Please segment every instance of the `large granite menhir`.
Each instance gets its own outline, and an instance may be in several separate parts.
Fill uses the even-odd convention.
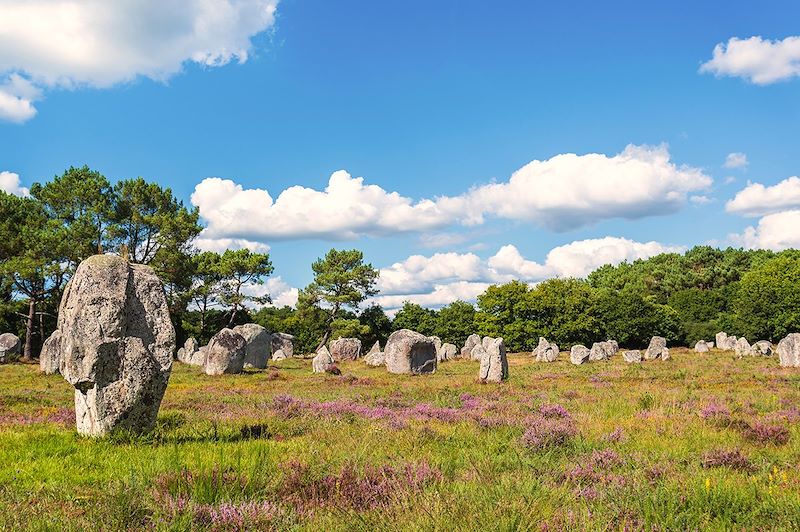
[[[384,350],[386,368],[389,373],[402,374],[413,374],[434,373],[437,367],[437,359],[435,343],[432,339],[417,332],[406,329],[402,329],[392,333],[389,337]]]
[[[58,353],[60,374],[75,387],[76,426],[80,435],[101,436],[119,429],[141,434],[152,429],[170,376],[175,345],[175,335],[161,281],[150,267],[132,264],[115,255],[96,255],[84,260],[67,286],[60,305],[57,332],[52,341],[58,345],[49,346]]]

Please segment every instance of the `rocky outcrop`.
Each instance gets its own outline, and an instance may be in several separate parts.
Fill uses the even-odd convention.
[[[556,360],[560,353],[558,346],[554,343],[550,343],[545,337],[539,337],[539,341],[537,346],[532,353],[536,362],[552,362]]]
[[[572,346],[570,353],[570,361],[572,364],[579,365],[584,363],[588,361],[590,356],[590,350],[586,347],[580,344]]]
[[[640,350],[628,350],[623,353],[623,360],[628,363],[642,363],[642,355]]]
[[[340,362],[346,360],[356,360],[361,357],[361,341],[356,338],[340,338],[331,342],[329,350],[332,357],[335,362]]]
[[[791,333],[781,340],[778,344],[776,351],[779,357],[780,365],[786,367],[800,367],[800,333]]]
[[[508,363],[503,338],[492,339],[482,357],[479,372],[479,379],[483,382],[491,382],[498,383],[508,378]]]
[[[398,374],[413,374],[432,373],[437,369],[437,358],[434,342],[428,337],[416,332],[406,329],[402,329],[391,334],[385,347],[385,364],[388,372]]]
[[[295,338],[292,334],[278,332],[271,335],[271,350],[273,354],[273,360],[274,358],[274,354],[279,350],[283,351],[284,355],[287,357],[294,357],[294,348]]]
[[[247,324],[236,326],[233,330],[242,336],[246,342],[244,368],[265,369],[272,353],[272,340],[270,332],[266,328],[254,323]]]
[[[204,368],[206,374],[214,376],[225,374],[239,374],[243,370],[247,344],[245,338],[240,334],[231,329],[225,328],[212,337],[206,348],[206,358]]]
[[[20,352],[20,340],[18,336],[12,333],[4,333],[0,335],[0,363],[7,363],[15,361],[19,358]]]
[[[327,347],[323,346],[318,351],[312,361],[312,371],[315,373],[325,373],[330,367],[334,365],[334,361]]]
[[[59,349],[60,343],[58,330],[56,330],[44,343],[39,358],[41,372],[48,375],[59,374],[60,358]]]
[[[161,281],[152,269],[146,266],[130,264],[119,256],[97,255],[82,261],[66,288],[60,305],[57,332],[51,347],[59,353],[61,374],[75,389],[76,426],[79,433],[91,436],[101,436],[118,429],[138,433],[152,429],[170,376],[175,346],[175,334]]]
[[[644,360],[654,360],[660,358],[663,360],[669,360],[669,352],[666,345],[666,341],[665,337],[655,336],[652,337],[649,345],[643,356]]]

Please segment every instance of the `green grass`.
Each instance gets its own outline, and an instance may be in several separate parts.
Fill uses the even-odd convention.
[[[479,385],[477,362],[454,361],[443,364],[434,376],[392,376],[358,362],[341,364],[345,377],[311,374],[309,360],[290,360],[274,364],[268,371],[210,378],[195,368],[176,363],[154,433],[140,438],[121,434],[98,440],[79,438],[65,420],[72,405],[72,388],[58,376],[42,376],[34,365],[0,365],[0,529],[84,530],[235,528],[235,523],[202,519],[202,513],[225,505],[268,504],[273,512],[250,527],[307,530],[438,530],[799,529],[800,517],[800,371],[780,368],[774,358],[735,359],[732,354],[715,351],[706,355],[673,348],[671,361],[627,365],[617,356],[611,361],[572,366],[563,356],[556,363],[536,363],[526,355],[510,356],[511,380],[501,385]],[[570,413],[579,435],[561,446],[529,450],[520,438],[544,403],[559,403]],[[485,407],[478,416],[444,420],[408,415],[422,403],[451,412],[465,412],[463,393],[474,395]],[[703,455],[718,449],[737,449],[750,460],[750,469],[703,468]],[[377,468],[386,465],[432,468],[432,476],[415,487]],[[788,443],[761,441],[748,436],[747,427],[757,422],[788,427]],[[355,409],[333,415],[317,408],[320,401],[388,409],[389,414],[370,419]],[[304,402],[305,407],[287,414],[273,408],[273,397],[287,395]],[[700,413],[710,402],[726,406],[731,415],[720,421],[705,420]],[[363,482],[371,474],[389,487],[361,501]],[[610,449],[618,459],[609,466],[592,466],[593,456]],[[180,499],[185,506],[171,508]]]

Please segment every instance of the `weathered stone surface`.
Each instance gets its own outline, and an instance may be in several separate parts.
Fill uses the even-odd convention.
[[[670,351],[668,347],[664,347],[661,354],[661,359],[662,361],[666,361],[671,359]]]
[[[705,353],[709,352],[709,348],[708,343],[702,340],[701,340],[697,342],[696,343],[694,347],[694,351],[698,353]]]
[[[554,343],[550,343],[545,337],[539,337],[539,341],[537,347],[534,349],[533,354],[536,362],[552,362],[556,360],[560,354],[558,346]]]
[[[344,360],[356,360],[361,357],[361,343],[360,339],[354,338],[340,338],[331,342],[329,350],[332,357],[335,362],[340,362]]]
[[[618,353],[619,351],[619,346],[617,341],[612,339],[613,340],[608,340],[608,344],[610,344],[611,348],[611,354],[612,356]]]
[[[260,325],[253,323],[236,326],[233,330],[241,335],[246,340],[246,349],[244,363],[244,368],[265,369],[272,353],[272,341],[270,332],[265,328]]]
[[[272,353],[276,353],[278,350],[282,350],[286,357],[294,357],[294,348],[295,338],[292,334],[278,332],[271,335],[271,347]]]
[[[280,349],[271,355],[271,359],[275,362],[277,362],[282,361],[287,359],[286,355],[282,349]]]
[[[200,352],[201,350],[196,339],[190,336],[185,342],[183,346],[178,351],[177,357],[180,362],[193,365],[204,366],[205,362],[205,351]]]
[[[59,352],[61,374],[75,389],[76,426],[79,433],[92,436],[103,436],[116,429],[139,433],[152,429],[170,375],[175,349],[175,335],[161,281],[151,268],[141,265],[134,265],[117,256],[97,255],[82,261],[66,288],[60,305],[56,338],[51,347]]]
[[[508,378],[508,363],[503,338],[498,338],[492,340],[482,356],[479,372],[479,379],[484,382],[493,382],[498,383]]]
[[[623,353],[623,360],[628,363],[640,363],[642,360],[642,355],[640,350],[628,350]]]
[[[444,343],[437,351],[437,358],[439,362],[451,360],[455,358],[458,351],[457,347],[453,344],[449,343]]]
[[[723,332],[718,332],[715,337],[715,343],[718,349],[723,350],[735,350],[737,341],[737,336],[729,336]]]
[[[323,346],[318,351],[312,361],[312,371],[315,373],[325,373],[334,363],[332,356],[327,347]]]
[[[572,364],[579,365],[589,360],[590,354],[590,350],[586,347],[580,344],[572,346],[570,353],[570,360]]]
[[[745,337],[740,337],[736,342],[734,349],[736,355],[740,357],[747,356],[755,356],[756,354],[749,343]]]
[[[379,367],[385,365],[385,354],[380,351],[372,351],[364,357],[364,360],[367,365],[373,367]]]
[[[484,349],[488,351],[489,347],[494,340],[494,338],[488,336],[484,336],[482,339],[481,344]]]
[[[206,358],[204,368],[205,373],[209,375],[238,374],[243,370],[247,344],[245,339],[241,334],[231,329],[225,328],[212,337],[206,348]]]
[[[437,357],[439,356],[439,352],[441,348],[442,344],[442,341],[440,337],[434,335],[429,337],[434,343],[435,348],[437,353]]]
[[[478,360],[478,361],[482,360],[487,351],[483,348],[482,344],[478,344],[472,348],[471,355],[470,353],[471,360]]]
[[[780,365],[786,367],[800,367],[800,333],[791,333],[779,342],[776,351],[779,357]]]
[[[434,342],[429,338],[419,333],[406,329],[402,329],[391,334],[388,340],[384,351],[386,368],[389,373],[404,374],[414,374],[431,373],[435,371],[437,366],[437,360]]]
[[[0,363],[7,363],[12,362],[18,359],[20,354],[20,340],[18,336],[12,333],[4,333],[0,335]]]
[[[40,370],[47,375],[55,374],[59,373],[60,359],[59,348],[60,344],[59,333],[57,330],[44,342],[39,358],[40,366]]]
[[[372,354],[381,352],[380,342],[376,341],[371,348],[367,354],[367,356]]]
[[[649,345],[647,349],[644,354],[644,360],[654,360],[662,357],[666,348],[666,339],[662,337],[658,336],[652,337]]]
[[[766,340],[762,340],[755,343],[752,347],[755,355],[771,356],[774,352],[772,343]]]
[[[471,334],[467,339],[464,346],[461,350],[461,357],[463,358],[472,359],[472,351],[475,346],[481,344],[481,338],[476,334]]]
[[[606,360],[610,358],[616,352],[612,343],[607,341],[602,342],[595,342],[592,346],[590,352],[589,361],[595,361]]]

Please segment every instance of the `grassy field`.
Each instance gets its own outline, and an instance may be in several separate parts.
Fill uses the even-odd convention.
[[[107,530],[153,528],[157,529],[438,530],[800,529],[800,370],[779,368],[776,358],[735,359],[732,353],[699,354],[673,348],[671,361],[628,365],[621,358],[574,367],[564,354],[557,363],[535,363],[529,355],[510,356],[511,380],[499,386],[476,383],[478,362],[454,361],[442,364],[435,376],[392,376],[359,362],[343,363],[341,376],[311,374],[309,360],[289,360],[271,365],[267,371],[210,378],[195,368],[176,363],[153,435],[86,440],[73,433],[72,388],[58,376],[44,377],[31,365],[0,366],[0,529]]]

